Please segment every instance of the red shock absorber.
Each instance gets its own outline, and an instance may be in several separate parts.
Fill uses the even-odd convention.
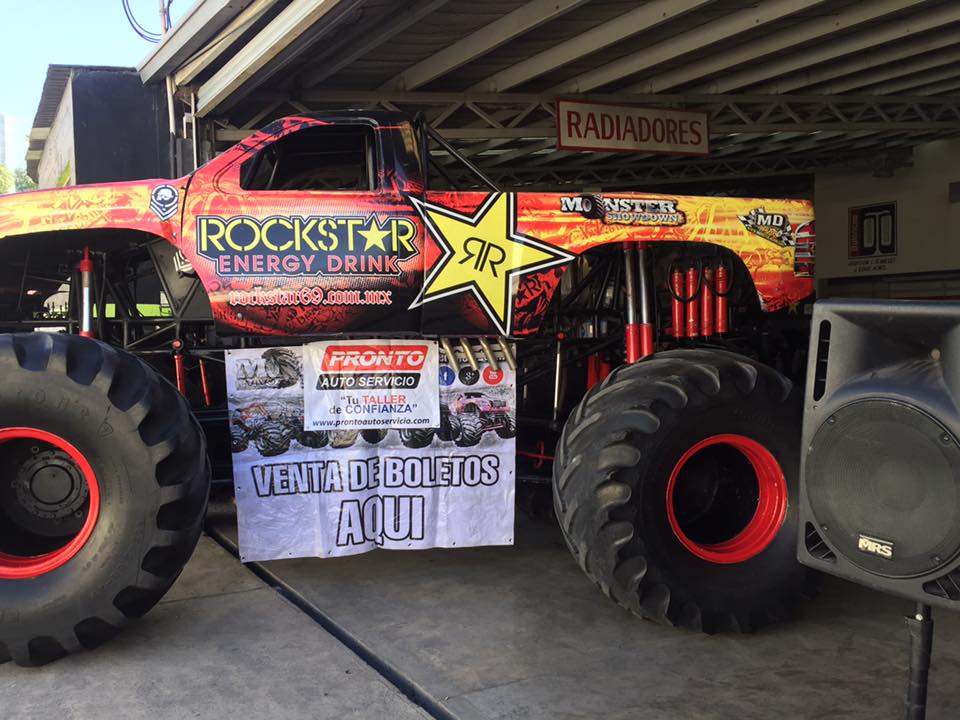
[[[210,389],[206,367],[206,364],[202,356],[199,360],[199,368],[204,404],[206,407],[210,407],[212,403]]]
[[[684,292],[684,276],[682,270],[677,266],[673,266],[670,272],[671,305],[672,319],[671,335],[676,339],[681,339],[684,335],[684,303],[682,299]]]
[[[702,281],[700,302],[701,314],[701,329],[703,337],[707,338],[713,335],[714,331],[714,295],[713,291],[714,275],[714,269],[709,265],[704,265],[702,273]]]
[[[183,347],[183,342],[179,339],[175,339],[172,344],[176,386],[180,393],[186,397],[187,391],[185,363],[185,359],[182,351]]]
[[[599,374],[599,368],[600,358],[598,353],[593,353],[586,358],[586,386],[588,390],[598,383],[600,381]]]
[[[593,353],[586,358],[586,378],[587,389],[591,388],[609,375],[612,369],[610,363],[599,353]]]
[[[715,274],[715,281],[714,286],[716,293],[715,313],[716,329],[717,334],[722,335],[728,332],[728,301],[727,296],[730,284],[729,271],[722,261],[717,266]]]
[[[699,273],[697,267],[692,265],[687,269],[686,276],[686,336],[689,338],[696,338],[699,334],[699,307],[697,301],[697,297],[699,290]]]

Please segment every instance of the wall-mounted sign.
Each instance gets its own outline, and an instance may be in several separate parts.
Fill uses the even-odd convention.
[[[708,117],[706,113],[655,108],[649,108],[558,99],[556,105],[558,150],[583,150],[609,152],[656,153],[705,156],[709,154]]]
[[[890,268],[896,262],[897,250],[897,218],[895,201],[864,206],[848,208],[848,266],[856,272],[874,272]]]

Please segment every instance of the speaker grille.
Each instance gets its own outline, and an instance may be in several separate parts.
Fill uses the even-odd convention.
[[[805,532],[804,541],[807,552],[813,557],[818,560],[832,563],[836,561],[836,556],[830,549],[822,538],[812,524],[808,522],[805,525]]]
[[[806,468],[807,492],[817,531],[843,556],[865,571],[885,577],[909,577],[932,572],[952,559],[960,549],[960,489],[958,483],[960,452],[956,440],[941,424],[917,408],[899,402],[876,398],[851,403],[834,413],[819,427],[808,449]]]
[[[932,595],[953,601],[960,601],[960,571],[956,570],[933,580],[924,583],[923,590]]]

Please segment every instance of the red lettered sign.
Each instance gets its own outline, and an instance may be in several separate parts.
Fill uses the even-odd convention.
[[[382,345],[344,345],[327,345],[323,355],[320,369],[325,372],[374,372],[419,371],[423,368],[429,348],[425,346],[415,345],[398,346],[386,344]]]
[[[705,156],[709,154],[708,118],[706,113],[557,99],[556,106],[558,149],[609,152],[655,153]]]

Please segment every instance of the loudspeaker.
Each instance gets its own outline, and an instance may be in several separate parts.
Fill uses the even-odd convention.
[[[960,302],[829,300],[815,303],[805,392],[801,463],[799,560],[804,564],[880,590],[928,604],[960,608],[960,340]]]

